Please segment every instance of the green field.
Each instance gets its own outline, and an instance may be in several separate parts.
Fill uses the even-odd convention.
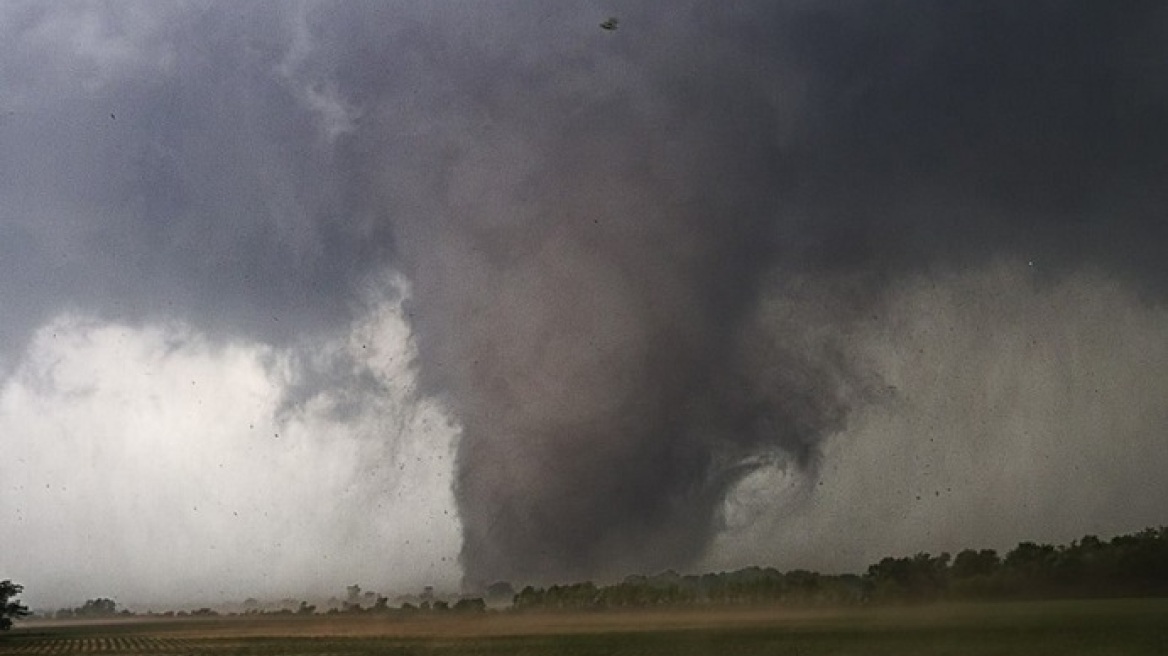
[[[1155,654],[1168,655],[1168,599],[934,605],[917,607],[828,610],[746,609],[527,614],[501,613],[475,617],[421,616],[405,619],[363,617],[267,619],[225,618],[158,622],[146,620],[72,625],[49,623],[22,626],[0,639],[0,654],[158,654],[351,655],[374,654],[407,655],[503,654],[627,655],[768,654],[814,655],[1015,654]]]

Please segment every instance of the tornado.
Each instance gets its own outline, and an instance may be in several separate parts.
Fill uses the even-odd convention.
[[[374,205],[395,228],[398,261],[412,283],[411,311],[423,389],[446,403],[460,427],[454,488],[464,535],[461,560],[470,589],[501,579],[522,582],[569,581],[692,566],[722,528],[726,492],[759,467],[776,467],[814,481],[824,440],[845,429],[853,411],[887,397],[888,389],[851,344],[852,330],[881,322],[885,296],[903,280],[1010,258],[1039,259],[1050,277],[1096,265],[1158,294],[1165,275],[1142,236],[1165,237],[1165,226],[1150,219],[1165,191],[1154,178],[1165,162],[1164,99],[1143,60],[1164,48],[1152,38],[1151,4],[1127,14],[1074,2],[1034,9],[999,3],[825,6],[783,3],[715,8],[688,5],[668,13],[635,4],[610,32],[567,12],[528,13],[513,5],[471,18],[449,15],[452,45],[372,91],[381,110],[365,115],[362,169],[377,169]],[[514,41],[477,40],[465,20],[513,37]],[[441,79],[441,97],[418,101],[421,79]],[[397,155],[425,161],[423,168],[391,160]]]

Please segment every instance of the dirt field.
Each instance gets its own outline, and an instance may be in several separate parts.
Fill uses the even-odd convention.
[[[735,654],[1028,654],[1168,654],[1168,600],[1116,600],[1112,601],[942,605],[922,607],[806,611],[776,608],[537,614],[493,613],[481,616],[428,615],[400,618],[371,616],[133,620],[98,623],[27,623],[0,639],[0,654],[205,654],[298,655],[429,654],[638,654],[642,655]]]

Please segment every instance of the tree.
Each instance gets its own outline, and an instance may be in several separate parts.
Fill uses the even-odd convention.
[[[116,606],[116,602],[108,598],[99,598],[87,600],[83,606],[74,610],[75,615],[80,616],[106,617],[115,615],[117,611]]]
[[[966,549],[957,554],[950,571],[953,578],[964,579],[979,576],[989,576],[995,573],[1002,563],[995,550],[985,549],[978,551],[971,549]]]
[[[0,631],[10,630],[14,620],[29,615],[29,611],[27,607],[19,603],[14,597],[20,594],[24,587],[9,580],[0,581]]]
[[[929,601],[939,598],[946,589],[950,555],[946,552],[935,558],[927,553],[919,553],[913,557],[897,558],[886,557],[876,564],[870,566],[866,576],[869,591],[878,599],[914,601]]]
[[[485,601],[481,598],[466,598],[458,600],[453,607],[453,610],[459,612],[485,612],[486,608]]]

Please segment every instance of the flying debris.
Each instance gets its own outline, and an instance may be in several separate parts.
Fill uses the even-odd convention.
[[[600,25],[601,28],[609,31],[613,31],[617,29],[619,21],[616,17],[610,17],[603,21]]]

